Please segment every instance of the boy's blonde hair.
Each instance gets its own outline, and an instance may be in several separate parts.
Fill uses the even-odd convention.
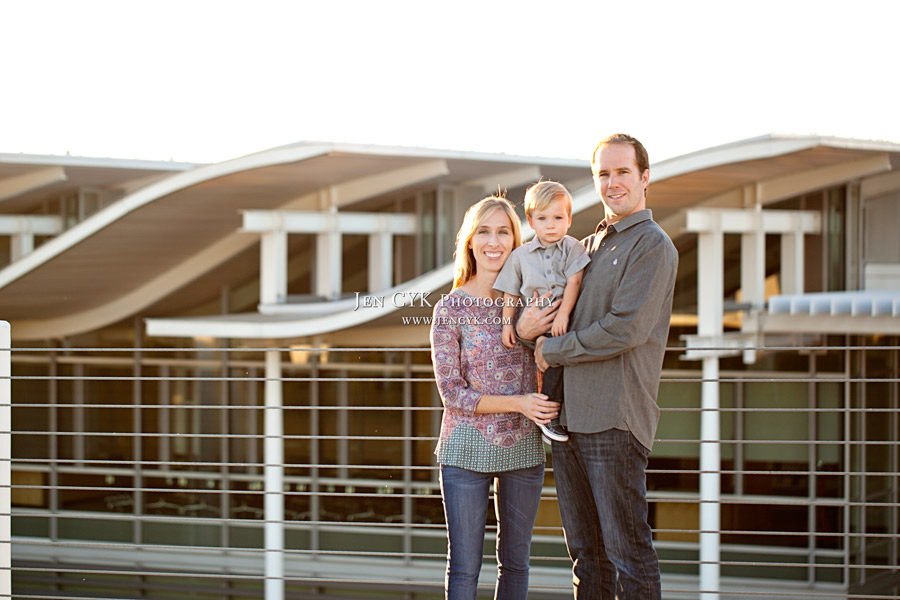
[[[495,195],[484,198],[469,208],[465,214],[463,222],[458,232],[456,250],[454,254],[455,262],[455,273],[453,288],[457,288],[470,280],[475,274],[477,269],[475,260],[469,244],[479,226],[497,210],[502,210],[509,218],[513,236],[513,249],[521,245],[522,236],[520,222],[511,203],[505,197]]]
[[[558,200],[565,200],[567,214],[571,217],[572,203],[572,198],[568,190],[560,183],[553,181],[540,181],[527,189],[524,200],[525,211],[526,215],[530,218],[535,210],[545,210]]]

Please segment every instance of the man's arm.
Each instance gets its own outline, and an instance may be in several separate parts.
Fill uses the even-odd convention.
[[[644,244],[638,243],[632,253],[637,255],[628,265],[627,270],[615,292],[611,310],[585,328],[571,332],[559,337],[549,338],[542,344],[540,357],[536,356],[536,360],[543,360],[551,366],[569,365],[609,359],[628,351],[646,342],[658,320],[659,313],[674,284],[677,267],[677,253],[667,238],[658,236]]]

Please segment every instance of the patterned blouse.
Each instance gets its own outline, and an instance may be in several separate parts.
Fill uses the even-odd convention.
[[[502,303],[471,296],[458,288],[435,304],[431,332],[432,359],[438,388],[444,407],[440,436],[435,452],[438,463],[487,473],[532,467],[545,462],[545,452],[538,429],[533,422],[520,413],[476,413],[475,408],[483,395],[519,395],[535,391],[537,386],[536,368],[531,352],[520,345],[513,349],[506,348],[501,340]]]

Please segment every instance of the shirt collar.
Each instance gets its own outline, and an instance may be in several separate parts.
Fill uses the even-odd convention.
[[[641,222],[648,220],[652,220],[652,211],[649,209],[643,209],[625,217],[611,225],[617,232],[621,232]],[[599,223],[595,230],[595,235],[607,228],[606,220],[605,219]]]
[[[542,244],[536,235],[532,240],[524,244],[528,252],[533,252],[539,249],[544,249],[556,246],[558,248],[561,241],[553,242],[545,246]]]

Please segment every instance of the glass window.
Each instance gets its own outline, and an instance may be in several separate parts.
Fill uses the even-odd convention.
[[[745,468],[752,471],[783,471],[806,472],[809,466],[809,418],[806,410],[788,411],[767,411],[772,408],[791,408],[804,409],[809,406],[809,388],[807,383],[779,381],[775,382],[749,382],[744,384],[744,403],[748,410],[744,417]],[[746,475],[744,492],[748,494],[805,496],[808,492],[808,476],[804,473],[786,473],[782,475]]]

